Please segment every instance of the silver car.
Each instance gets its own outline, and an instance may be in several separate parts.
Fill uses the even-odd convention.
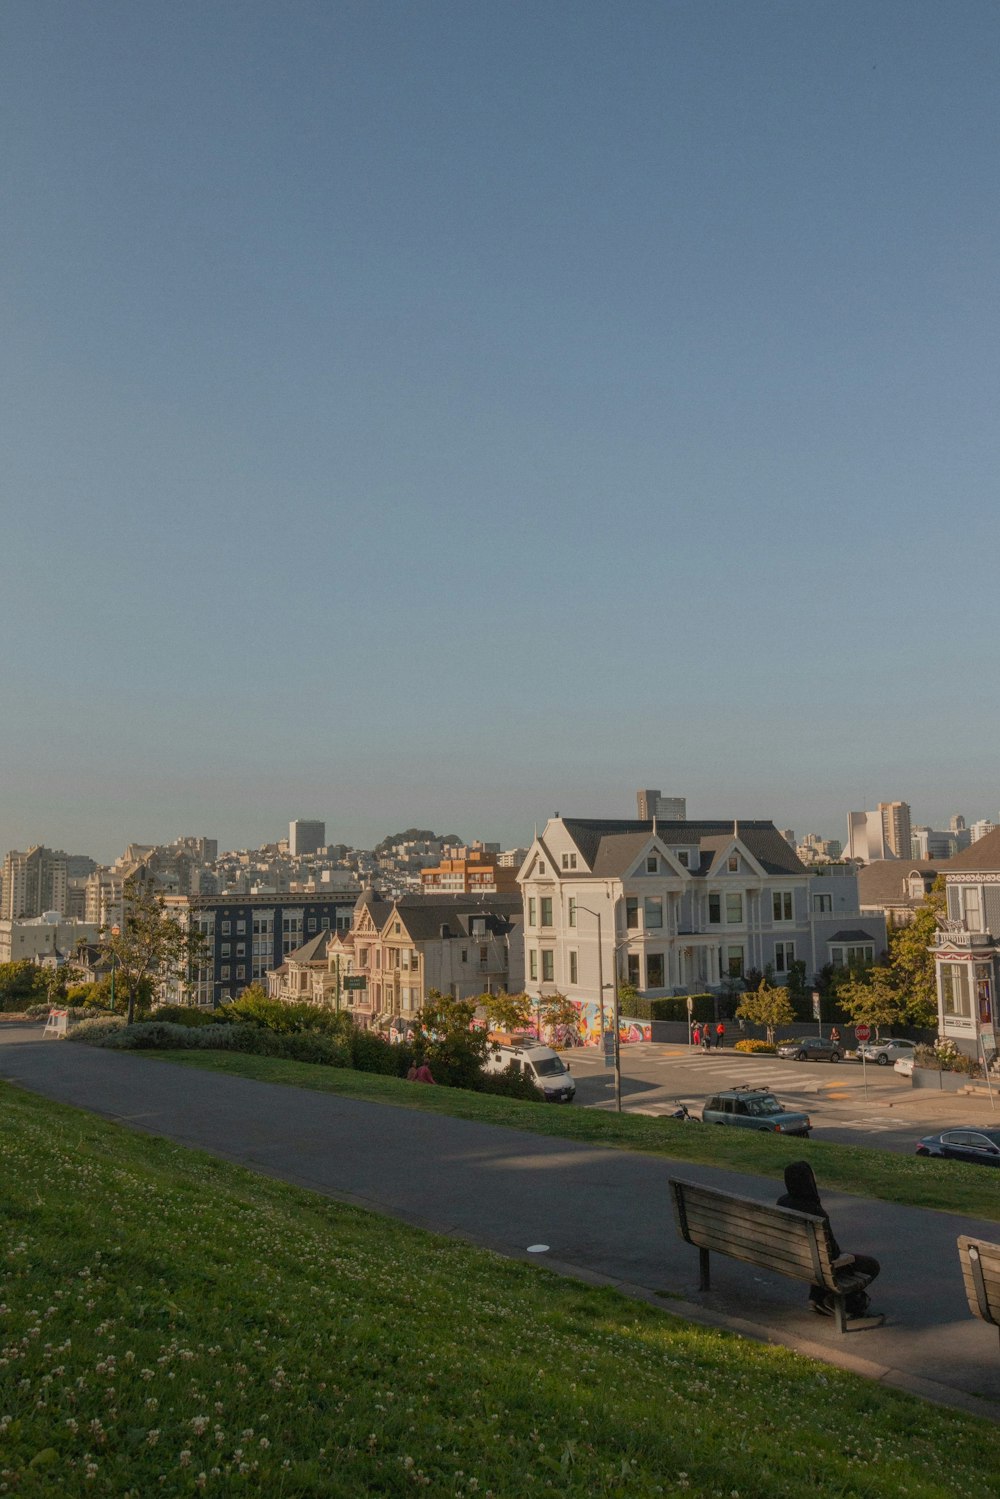
[[[915,1043],[902,1039],[890,1038],[885,1040],[858,1044],[858,1058],[862,1057],[867,1061],[873,1061],[882,1066],[886,1066],[903,1058],[914,1058],[916,1047]]]
[[[829,1039],[815,1036],[790,1039],[782,1042],[775,1048],[778,1057],[800,1061],[822,1061],[839,1062],[843,1054],[842,1045]]]

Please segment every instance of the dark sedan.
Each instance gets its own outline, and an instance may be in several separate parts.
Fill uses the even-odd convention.
[[[843,1049],[840,1043],[817,1036],[812,1036],[783,1041],[777,1046],[776,1050],[779,1057],[801,1061],[822,1061],[839,1062],[843,1054]]]
[[[918,1156],[931,1157],[942,1157],[993,1166],[1000,1166],[1000,1128],[987,1128],[967,1127],[950,1129],[922,1139],[917,1144],[916,1152]]]

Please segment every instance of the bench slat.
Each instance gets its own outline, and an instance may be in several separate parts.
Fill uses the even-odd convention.
[[[957,1240],[965,1290],[970,1310],[973,1315],[990,1324],[1000,1327],[1000,1245],[963,1235]],[[975,1264],[970,1253],[973,1248],[977,1253]]]

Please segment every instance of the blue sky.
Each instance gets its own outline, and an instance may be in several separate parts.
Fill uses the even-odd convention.
[[[998,461],[998,7],[977,3],[665,0],[649,4],[246,1],[157,5],[7,0],[0,16],[3,211],[0,263],[0,437],[2,441],[0,849],[40,841],[110,857],[126,842],[201,831],[232,847],[279,836],[291,816],[324,816],[330,836],[363,843],[410,823],[518,843],[551,813],[630,814],[637,785],[687,794],[692,814],[757,816],[842,837],[846,810],[902,796],[918,821],[998,814],[995,550]]]

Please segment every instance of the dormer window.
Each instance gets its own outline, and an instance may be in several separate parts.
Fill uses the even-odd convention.
[[[562,870],[573,870],[577,868],[577,857],[575,853],[563,853],[561,857]]]
[[[659,864],[658,857],[655,855],[648,855],[646,861],[646,869],[648,873],[658,873]]]
[[[537,873],[540,875],[544,875],[546,871],[546,867],[544,861],[539,861],[537,868]]]
[[[732,854],[728,857],[727,866],[729,872],[737,873],[739,870],[739,858],[737,854]]]
[[[687,850],[679,850],[676,856],[679,864],[685,868],[689,868],[689,854]]]

